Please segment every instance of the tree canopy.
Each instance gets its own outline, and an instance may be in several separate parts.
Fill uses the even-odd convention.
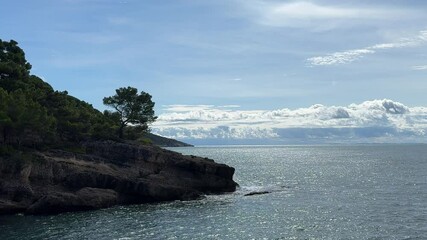
[[[142,91],[138,94],[137,88],[130,87],[116,89],[116,94],[112,96],[103,98],[103,103],[108,106],[113,108],[116,111],[105,111],[104,115],[108,116],[113,122],[116,122],[119,127],[118,130],[118,134],[119,138],[123,138],[124,131],[125,127],[129,124],[137,126],[143,131],[149,131],[148,125],[155,121],[157,118],[154,112],[154,106],[155,104],[152,100],[152,96],[146,92]]]
[[[1,87],[9,91],[19,87],[20,82],[16,81],[17,80],[27,79],[29,76],[31,65],[26,60],[24,51],[18,47],[18,43],[16,41],[12,40],[8,42],[0,40],[0,73]]]
[[[118,140],[117,135],[122,139],[136,140],[141,138],[145,132],[149,132],[149,125],[157,118],[154,114],[154,103],[150,94],[143,92],[138,93],[138,89],[130,87],[117,89],[114,96],[104,98],[104,104],[113,108],[115,111],[107,111],[103,113],[94,108],[88,103],[69,95],[67,91],[56,91],[47,83],[40,78],[30,73],[31,64],[27,62],[24,52],[15,40],[5,41],[0,39],[0,146],[43,148],[58,147],[66,147],[76,145],[83,141],[91,139],[113,139]]]
[[[54,147],[69,146],[90,139],[117,139],[114,133],[121,127],[117,113],[104,114],[93,107],[88,103],[69,95],[67,91],[56,91],[39,77],[30,74],[31,64],[27,62],[24,52],[15,40],[5,41],[0,39],[0,146],[5,145],[16,147]],[[134,94],[139,97],[126,98],[125,101],[135,98],[137,105],[126,108],[117,107],[123,114],[124,123],[136,124],[151,123],[155,118],[152,109],[153,104],[149,94]],[[126,135],[137,138],[134,131]]]

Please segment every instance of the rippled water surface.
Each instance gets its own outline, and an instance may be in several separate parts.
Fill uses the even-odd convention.
[[[187,202],[176,202],[161,204],[118,207],[90,212],[70,213],[53,216],[14,216],[0,217],[0,239],[427,239],[427,145],[374,145],[370,146],[309,146],[251,147],[214,147],[174,148],[173,150],[188,154],[209,157],[232,166],[236,168],[235,180],[242,186],[236,193],[216,196],[209,196],[203,200]],[[271,194],[248,196],[243,195],[252,191],[271,191]]]

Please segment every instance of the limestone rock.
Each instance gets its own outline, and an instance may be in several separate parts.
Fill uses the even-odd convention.
[[[178,200],[187,200],[198,199],[205,194],[235,191],[237,185],[233,180],[234,168],[221,164],[216,163],[212,160],[193,156],[187,156],[153,146],[144,146],[108,141],[88,142],[84,144],[87,154],[79,154],[61,151],[35,152],[31,160],[11,161],[0,157],[0,202],[0,214],[23,212],[30,214],[52,214],[69,211],[89,210],[107,207],[119,204],[131,204]]]

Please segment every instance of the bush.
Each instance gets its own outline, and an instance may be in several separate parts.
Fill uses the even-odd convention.
[[[6,145],[1,145],[0,148],[0,157],[10,157],[16,153],[16,151],[12,146]]]

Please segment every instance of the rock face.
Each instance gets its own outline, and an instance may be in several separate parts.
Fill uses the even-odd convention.
[[[193,156],[185,156],[153,146],[140,146],[109,141],[89,142],[84,144],[87,154],[78,154],[61,151],[53,151],[33,153],[21,159],[0,159],[0,214],[9,214],[21,212],[28,214],[53,214],[62,212],[97,209],[120,204],[131,204],[179,200],[191,200],[199,198],[206,194],[229,192],[235,191],[237,185],[232,179],[234,172],[234,168],[221,164],[216,163],[212,160]]]

